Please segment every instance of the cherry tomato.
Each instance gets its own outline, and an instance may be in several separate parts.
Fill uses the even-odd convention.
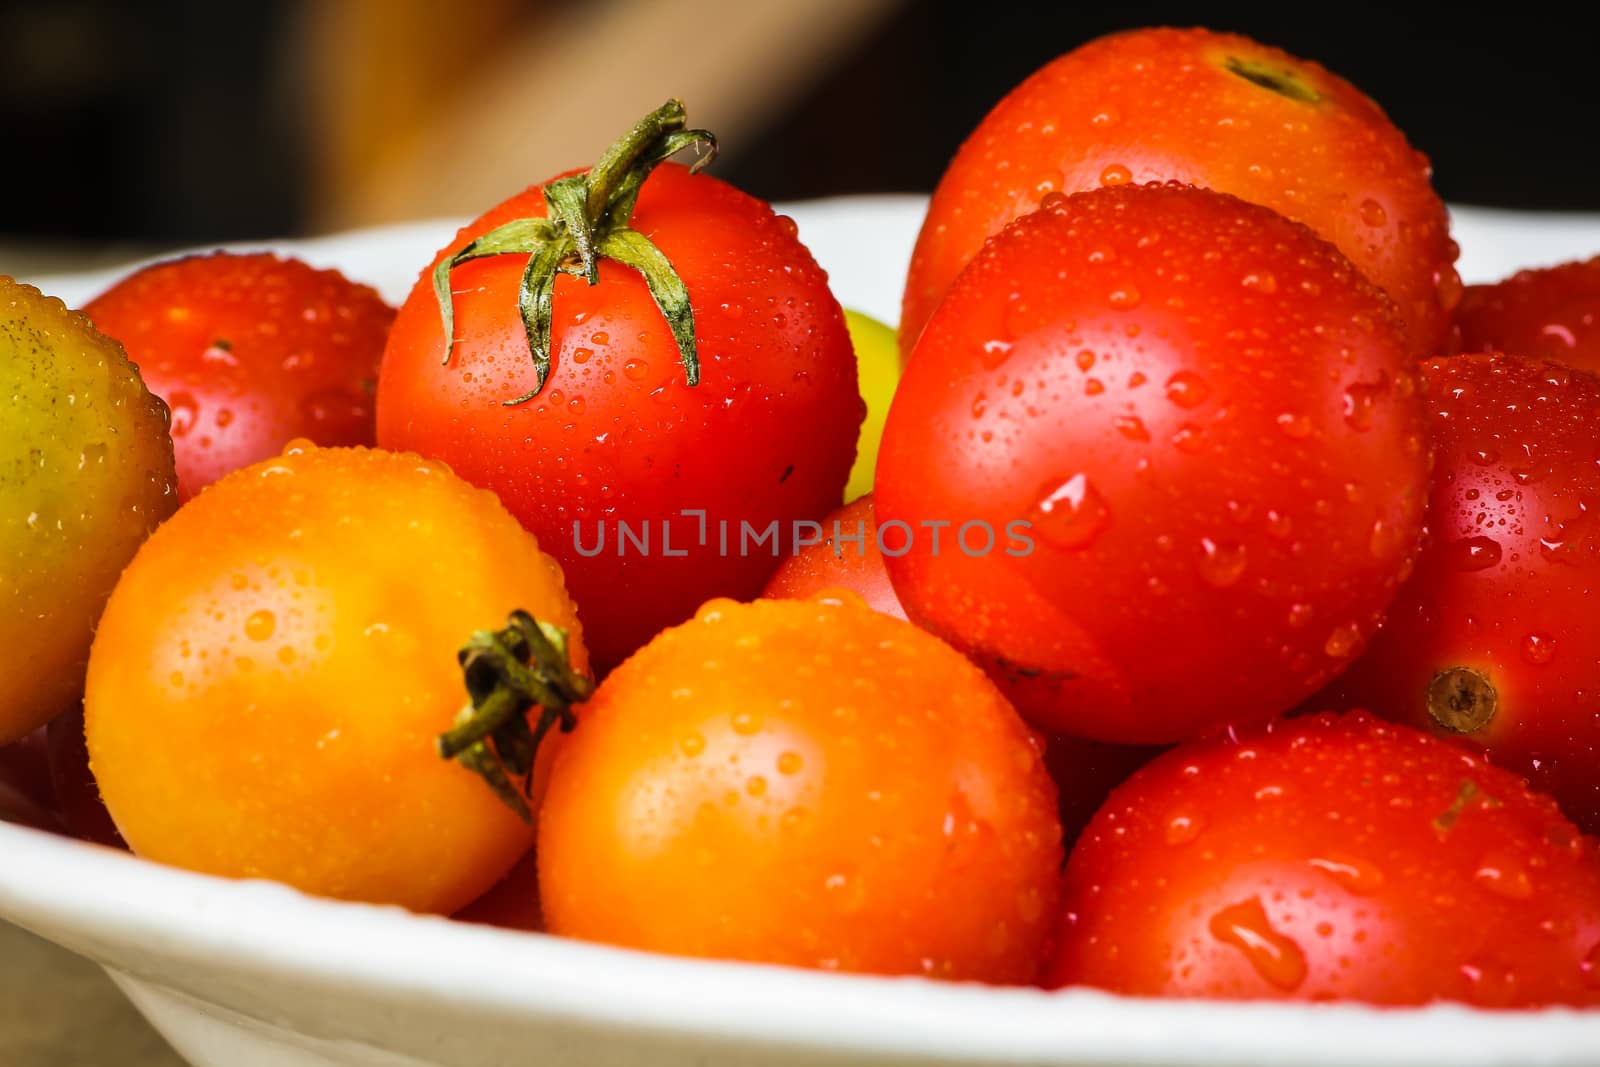
[[[555,276],[549,330],[549,373],[542,386],[518,304],[528,253],[495,255],[461,262],[450,272],[456,340],[447,363],[440,308],[426,272],[400,311],[385,355],[378,398],[379,442],[444,459],[472,483],[492,489],[563,565],[574,596],[583,604],[590,649],[602,672],[712,596],[754,597],[791,543],[795,521],[817,519],[840,504],[863,412],[844,315],[790,219],[718,180],[666,163],[646,177],[628,226],[654,243],[688,291],[700,383],[691,386],[684,353],[639,271],[607,258],[597,262],[597,285],[563,272]],[[468,225],[434,265],[515,219],[546,219],[549,182],[518,194]]]
[[[1462,295],[1445,207],[1430,185],[1431,168],[1375,103],[1344,80],[1318,65],[1240,36],[1199,29],[1142,29],[1095,40],[1048,64],[1003,98],[969,137],[938,184],[915,250],[904,298],[899,340],[906,356],[951,283],[989,237],[1055,192],[1070,193],[1102,187],[1173,179],[1236,195],[1303,222],[1332,243],[1396,301],[1415,355],[1437,355],[1447,336],[1450,312]]]
[[[442,465],[413,455],[293,444],[283,455],[228,475],[189,503],[141,549],[111,597],[91,654],[85,711],[90,763],[115,824],[137,854],[160,862],[218,875],[273,878],[318,895],[452,914],[494,885],[528,849],[534,833],[467,770],[441,758],[435,737],[451,727],[469,694],[456,655],[476,631],[496,628],[517,608],[565,631],[574,669],[587,665],[576,615],[557,566],[491,494],[472,488]],[[536,799],[543,769],[529,782]]]
[[[805,601],[708,602],[693,619],[659,636],[605,680],[557,758],[541,819],[538,854],[546,920],[557,934],[671,953],[849,971],[1023,983],[1035,979],[1057,895],[1060,840],[1052,786],[1025,726],[982,673],[932,636],[844,594]]]
[[[1428,462],[1413,367],[1386,301],[1333,247],[1272,212],[1214,192],[1172,185],[1121,187],[1060,198],[997,237],[959,279],[922,336],[890,412],[877,473],[876,506],[880,526],[901,522],[918,532],[910,549],[885,561],[908,615],[977,658],[1039,728],[1109,741],[1159,744],[1191,737],[1227,722],[1263,719],[1293,706],[1350,662],[1370,635],[1411,563],[1420,535]]]
[[[166,407],[144,387],[138,371],[115,341],[99,333],[85,317],[35,289],[0,276],[0,745],[22,738],[80,701],[94,626],[121,571],[150,532],[178,506]]]
[[[907,616],[889,579],[880,544],[872,497],[870,492],[821,520],[820,540],[805,547],[782,563],[769,581],[762,595],[769,598],[805,599],[829,589],[847,589],[863,599],[872,609],[903,619]],[[890,546],[891,552],[899,547],[897,543]]]
[[[170,406],[180,499],[185,500],[229,471],[274,456],[293,438],[306,438],[323,445],[372,445],[374,436],[373,394],[384,341],[395,312],[370,287],[349,281],[336,271],[314,269],[302,261],[273,255],[217,252],[155,264],[135,272],[92,301],[85,309],[98,328],[122,342],[152,391]]]
[[[1469,286],[1454,318],[1461,350],[1468,352],[1504,352],[1527,357],[1541,357],[1590,372],[1600,371],[1600,256],[1587,261],[1568,263],[1542,270],[1526,270],[1495,284]]]
[[[846,309],[845,316],[858,366],[859,387],[866,404],[866,416],[862,424],[856,457],[845,492],[845,502],[857,500],[871,491],[884,422],[901,372],[896,336],[893,329],[862,313]]]
[[[1386,623],[1365,655],[1334,685],[1335,700],[1359,702],[1382,714],[1486,750],[1494,762],[1524,775],[1557,797],[1570,817],[1589,832],[1600,830],[1600,723],[1593,710],[1600,695],[1600,620],[1591,604],[1600,579],[1600,529],[1594,522],[1600,503],[1600,379],[1550,363],[1472,354],[1429,362],[1423,368],[1437,456],[1429,514],[1430,542]]]
[[[1257,999],[1356,999],[1383,1005],[1414,1005],[1445,998],[1488,1007],[1600,1004],[1600,870],[1594,845],[1521,779],[1447,743],[1359,712],[1288,719],[1259,732],[1192,743],[1155,760],[1114,793],[1074,849],[1066,871],[1065,924],[1050,978],[1055,985],[1089,984],[1125,994]]]

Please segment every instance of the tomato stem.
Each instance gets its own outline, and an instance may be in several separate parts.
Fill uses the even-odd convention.
[[[446,341],[442,363],[448,366],[455,344],[451,270],[469,260],[500,255],[528,256],[519,291],[519,309],[536,373],[535,387],[524,395],[503,402],[509,407],[524,403],[541,393],[550,374],[554,284],[558,272],[582,278],[591,286],[599,283],[598,260],[607,258],[639,272],[672,331],[689,385],[699,384],[699,365],[692,310],[685,285],[668,259],[646,236],[628,227],[643,182],[660,162],[692,146],[699,153],[689,170],[697,172],[717,155],[715,137],[706,130],[686,128],[685,106],[675,98],[644,117],[610,147],[588,172],[558,179],[544,186],[547,217],[516,219],[482,235],[440,261],[431,277]]]
[[[478,775],[525,823],[533,820],[527,799],[538,748],[553,727],[568,732],[577,725],[572,706],[588,698],[594,683],[571,667],[566,631],[539,621],[521,610],[512,612],[504,629],[476,631],[457,654],[470,700],[449,729],[436,739],[439,753]],[[539,708],[537,723],[530,727],[527,712]],[[521,791],[512,782],[517,778],[524,780]]]

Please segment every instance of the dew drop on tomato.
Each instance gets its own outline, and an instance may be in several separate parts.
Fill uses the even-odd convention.
[[[1280,990],[1291,993],[1304,982],[1307,972],[1305,955],[1297,943],[1273,928],[1258,897],[1252,897],[1222,909],[1212,916],[1208,925],[1214,938],[1238,949],[1261,977]]]
[[[1448,545],[1444,552],[1447,562],[1457,570],[1469,572],[1483,570],[1496,565],[1502,557],[1502,549],[1498,542],[1486,536],[1475,536],[1455,540]]]
[[[1109,507],[1101,494],[1088,480],[1086,475],[1080,472],[1053,486],[1047,486],[1040,500],[1034,507],[1030,517],[1033,527],[1043,540],[1057,548],[1068,550],[1085,549],[1097,539],[1110,520]]]

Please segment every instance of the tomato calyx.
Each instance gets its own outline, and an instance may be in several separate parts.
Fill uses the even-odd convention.
[[[520,283],[518,304],[536,374],[536,386],[524,395],[503,402],[507,407],[523,404],[542,392],[550,371],[553,290],[557,274],[566,273],[597,285],[599,259],[610,259],[639,272],[673,333],[690,387],[698,384],[700,372],[689,293],[672,264],[651,240],[629,226],[641,187],[655,166],[683,150],[694,147],[698,155],[689,168],[693,174],[715,159],[718,143],[708,130],[687,128],[683,102],[673,99],[640,120],[602,155],[590,171],[555,180],[544,187],[548,217],[515,219],[492,230],[440,261],[431,277],[446,340],[442,363],[448,365],[455,345],[453,300],[449,276],[454,267],[469,260],[499,255],[527,255],[527,264]]]
[[[1485,728],[1494,719],[1498,706],[1498,693],[1492,681],[1485,673],[1469,667],[1457,666],[1439,671],[1429,683],[1426,693],[1426,705],[1429,716],[1443,730],[1460,735],[1473,734]]]
[[[1227,71],[1253,84],[1284,97],[1302,103],[1314,105],[1321,102],[1322,96],[1294,72],[1280,67],[1275,67],[1257,60],[1246,59],[1229,55],[1223,65]]]
[[[532,773],[539,746],[553,727],[569,733],[577,725],[572,706],[585,700],[593,693],[593,681],[571,668],[566,630],[519,611],[512,612],[504,629],[476,631],[457,654],[470,700],[449,729],[437,738],[438,753],[478,775],[526,823],[533,821],[528,799],[532,784]],[[534,707],[540,709],[536,723],[530,727],[527,713]],[[520,791],[513,782],[517,777],[524,781]]]

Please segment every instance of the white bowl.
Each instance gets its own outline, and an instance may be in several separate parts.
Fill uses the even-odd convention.
[[[1243,1004],[1120,998],[1085,990],[1058,993],[812,973],[780,968],[681,960],[311,898],[276,884],[224,880],[161,867],[124,854],[0,823],[0,916],[98,962],[183,1055],[200,1067],[478,1067],[535,1063],[557,1067],[794,1067],[829,1064],[1014,1064],[1095,1067],[1382,1065],[1448,1067],[1600,1064],[1600,1011],[1488,1012],[1444,1005],[1415,1010],[1379,1010],[1350,1005]],[[788,209],[845,303],[891,322],[924,201],[915,197],[874,197],[795,204]],[[1600,218],[1462,210],[1455,216],[1464,276],[1474,281],[1600,251]],[[398,301],[454,227],[437,221],[271,245],[344,270]],[[33,279],[70,302],[84,302],[122,271]]]

